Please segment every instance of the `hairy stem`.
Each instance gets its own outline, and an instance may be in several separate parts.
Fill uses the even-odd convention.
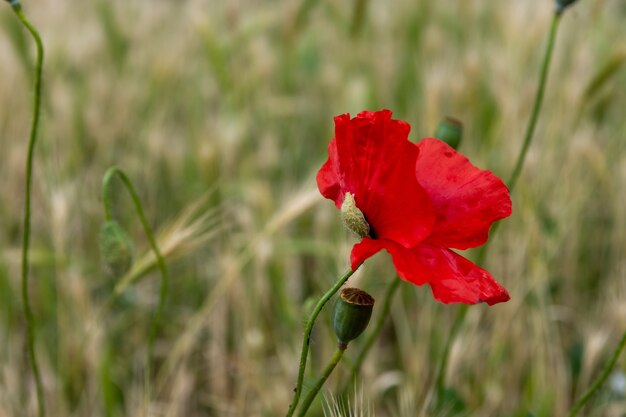
[[[364,25],[365,20],[367,11],[368,0],[354,0],[354,5],[352,21],[351,26],[351,35],[355,38],[359,36],[362,29]]]
[[[311,390],[304,399],[297,417],[304,417],[306,414],[311,404],[316,397],[319,392],[321,388],[332,372],[341,359],[343,354],[347,347],[347,344],[339,344],[337,348],[330,361],[324,370],[322,374],[315,384]]]
[[[592,396],[598,391],[608,377],[626,344],[626,330],[622,336],[620,341],[617,346],[610,359],[605,365],[602,371],[598,377],[589,388],[576,402],[568,415],[570,417],[575,417]]]
[[[151,367],[153,360],[153,349],[162,318],[168,287],[168,273],[167,266],[158,246],[151,227],[148,222],[138,195],[129,178],[120,168],[113,166],[108,169],[103,177],[102,194],[105,216],[107,220],[111,220],[111,208],[110,195],[108,191],[110,182],[115,175],[119,177],[130,195],[142,224],[144,231],[154,253],[157,261],[157,265],[161,274],[161,282],[158,305],[151,326],[148,343],[146,381],[149,382],[151,373]]]
[[[26,175],[23,228],[21,275],[21,295],[27,327],[27,342],[29,359],[35,380],[38,409],[38,416],[42,417],[46,415],[43,387],[41,375],[35,350],[35,320],[30,301],[29,288],[29,254],[31,227],[31,203],[34,151],[38,134],[40,118],[42,87],[42,73],[44,54],[44,47],[40,36],[37,30],[24,14],[19,1],[12,0],[10,3],[14,12],[35,41],[37,52],[35,71],[33,105],[33,115],[28,146],[26,166]]]
[[[308,319],[305,328],[302,344],[299,368],[296,387],[294,390],[294,397],[287,413],[285,417],[292,417],[298,403],[301,395],[304,376],[310,343],[311,333],[316,319],[323,308],[328,301],[354,273],[358,267],[354,271],[351,269],[345,272],[329,290],[320,298]]]
[[[539,76],[539,83],[533,107],[524,138],[524,140],[513,171],[506,184],[511,192],[516,184],[520,174],[529,148],[533,138],[536,126],[541,109],[550,65],[560,20],[562,13],[555,12],[552,19],[546,49]]]

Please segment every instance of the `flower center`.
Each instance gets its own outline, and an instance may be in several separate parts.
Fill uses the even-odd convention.
[[[370,227],[361,211],[357,206],[354,197],[354,195],[348,192],[344,195],[344,200],[341,207],[341,217],[344,224],[347,228],[362,238],[370,235]]]

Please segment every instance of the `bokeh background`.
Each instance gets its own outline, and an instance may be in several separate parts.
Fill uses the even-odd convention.
[[[47,406],[51,416],[278,416],[286,412],[295,382],[303,322],[307,308],[347,267],[353,237],[343,230],[334,205],[317,194],[314,178],[333,135],[333,115],[386,108],[411,124],[413,141],[429,135],[443,116],[455,116],[466,124],[461,150],[477,165],[505,178],[510,175],[530,112],[553,7],[551,0],[434,2],[426,0],[365,1],[311,0],[296,1],[24,0],[24,11],[40,29],[46,48],[42,129],[35,159],[31,286]],[[562,19],[540,122],[519,183],[513,193],[514,215],[504,221],[492,242],[485,265],[511,293],[512,301],[492,307],[473,305],[452,348],[447,378],[450,405],[434,414],[428,408],[438,361],[458,308],[436,303],[427,289],[402,283],[382,334],[365,363],[360,380],[343,399],[336,397],[348,376],[342,364],[326,385],[325,400],[333,410],[342,400],[366,416],[560,416],[590,384],[626,329],[626,3],[621,0],[580,0]],[[19,277],[25,162],[31,110],[34,51],[30,39],[4,1],[0,8],[0,416],[35,416],[34,384],[27,359]],[[105,170],[113,164],[122,167],[135,183],[170,265],[171,279],[164,325],[156,344],[157,367],[152,404],[142,402],[148,327],[158,296],[159,276],[131,202],[122,187],[113,187],[114,213],[136,243],[136,265],[125,277],[105,273],[98,250],[98,232],[103,219],[100,184]],[[587,416],[626,416],[626,358],[622,357],[607,383],[585,411]],[[351,281],[381,300],[395,273],[387,254],[373,257]],[[310,381],[330,356],[335,345],[326,308],[313,336]],[[320,400],[310,415],[348,415],[323,408]],[[347,364],[359,343],[358,339],[345,355]],[[107,305],[116,288],[123,294]]]

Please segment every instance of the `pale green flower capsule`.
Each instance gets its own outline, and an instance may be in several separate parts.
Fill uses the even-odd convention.
[[[362,238],[368,236],[370,232],[370,227],[361,211],[357,206],[353,194],[349,193],[346,193],[341,208],[341,218],[345,226],[350,230]]]
[[[357,288],[345,288],[340,291],[339,299],[335,306],[333,316],[333,326],[339,345],[345,348],[349,342],[353,340],[363,333],[367,326],[371,317],[375,299],[368,294],[368,293]]]

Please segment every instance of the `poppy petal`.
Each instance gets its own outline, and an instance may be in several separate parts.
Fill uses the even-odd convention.
[[[427,274],[433,295],[437,300],[443,303],[454,303],[458,302],[470,304],[485,302],[490,305],[508,301],[510,297],[506,289],[496,282],[489,272],[477,266],[467,259],[448,249],[422,244],[412,250],[419,261],[421,271]]]
[[[359,243],[354,245],[351,254],[351,266],[354,271],[361,263],[381,250],[384,249],[390,254],[398,275],[403,279],[417,285],[422,285],[428,282],[429,274],[424,271],[422,267],[422,262],[419,258],[420,254],[411,249],[406,248],[392,241],[386,240],[376,240],[365,238]]]
[[[415,178],[415,165],[419,152],[416,145],[408,141],[409,125],[404,122],[391,119],[391,111],[384,110],[379,112],[363,112],[351,119],[348,114],[335,117],[335,135],[328,148],[329,158],[319,171],[317,177],[318,188],[325,197],[334,200],[336,207],[340,208],[346,193],[353,193],[358,208],[362,211],[372,230],[372,237],[392,240],[406,247],[414,246],[424,240],[431,232],[435,219],[434,211],[429,197]]]
[[[431,235],[426,242],[438,246],[465,249],[482,245],[487,241],[489,229],[493,222],[509,216],[512,211],[509,191],[503,182],[490,171],[480,169],[472,165],[467,158],[440,140],[427,138],[417,143],[420,152],[416,165],[416,173],[418,181],[430,197],[436,213],[436,221]]]
[[[339,183],[340,174],[338,164],[338,159],[336,141],[333,137],[328,147],[329,158],[320,169],[317,174],[316,179],[320,193],[326,198],[334,201],[337,208],[341,207],[345,193],[341,193],[341,187]]]
[[[366,238],[352,248],[351,261],[353,271],[364,261],[382,249],[386,250],[390,254],[399,277],[404,280],[416,285],[430,284],[435,299],[445,304],[452,303],[459,303],[473,304],[481,302],[485,302],[490,305],[508,301],[510,297],[506,289],[496,282],[489,272],[477,266],[465,258],[448,249],[423,244],[411,249],[406,248],[391,241]]]

